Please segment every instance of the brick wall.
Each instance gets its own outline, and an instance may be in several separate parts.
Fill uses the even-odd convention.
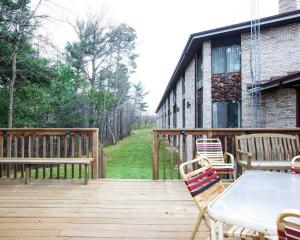
[[[279,13],[283,13],[296,10],[300,8],[300,0],[279,0]]]
[[[185,74],[185,83],[186,85],[185,90],[185,94],[186,104],[188,101],[191,105],[188,109],[186,106],[186,128],[195,128],[195,60],[193,59],[189,64],[186,69]]]
[[[263,127],[270,128],[287,128],[296,127],[296,90],[291,88],[285,88],[280,90],[264,93],[263,92],[261,101],[262,103],[262,107]]]
[[[177,128],[181,128],[183,127],[182,124],[182,76],[178,82],[177,81],[176,90],[176,96],[177,102],[176,104],[179,109],[179,111],[177,113]]]
[[[203,127],[206,128],[211,128],[212,126],[212,112],[211,83],[211,41],[205,41],[203,44]]]
[[[265,29],[261,31],[261,80],[267,80],[274,76],[282,76],[287,74],[288,72],[299,71],[300,67],[300,23],[296,24],[291,24],[276,28]],[[242,72],[242,127],[251,127],[251,97],[247,90],[247,84],[251,84],[250,65],[250,33],[243,33],[241,36],[241,50]],[[284,126],[284,122],[278,125]],[[296,121],[295,119],[290,121]]]

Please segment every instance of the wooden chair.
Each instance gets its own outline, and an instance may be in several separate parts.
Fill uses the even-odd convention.
[[[300,238],[300,211],[298,210],[285,210],[280,213],[277,218],[277,227],[278,239],[281,240],[299,240]],[[299,221],[295,222],[296,218]]]
[[[235,164],[234,156],[226,151],[223,155],[221,140],[217,139],[197,139],[196,142],[197,154],[200,158],[204,158],[208,159],[211,164],[216,170],[219,174],[225,174],[230,175],[234,181],[236,177]],[[225,159],[228,155],[230,162],[226,164]]]
[[[192,171],[188,172],[188,169],[195,165],[199,165],[199,159],[193,159],[195,160],[188,161],[180,165],[180,173],[182,177],[185,181],[185,183],[199,210],[199,213],[191,235],[189,239],[192,240],[194,239],[201,222],[203,220],[208,228],[210,228],[209,219],[208,215],[207,210],[208,203],[217,197],[217,196],[224,191],[224,186],[215,168],[212,167],[212,165],[207,165],[203,167],[198,168]],[[244,239],[257,239],[258,233],[254,231],[248,230],[245,228],[229,225],[227,223],[224,227],[224,237],[237,237]]]
[[[300,156],[297,156],[293,158],[291,162],[291,172],[295,174],[300,174]]]

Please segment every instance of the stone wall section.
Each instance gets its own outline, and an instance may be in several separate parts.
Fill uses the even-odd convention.
[[[219,74],[213,74],[212,77],[212,86],[211,84],[212,92],[212,102],[225,101],[232,101],[241,100],[241,76],[240,72],[233,72],[235,73]]]

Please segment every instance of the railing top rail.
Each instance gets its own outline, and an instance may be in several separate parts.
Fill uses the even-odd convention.
[[[153,133],[154,132],[158,134],[165,134],[180,135],[178,134],[187,135],[193,135],[200,134],[198,135],[210,133],[216,134],[227,135],[232,135],[240,133],[246,134],[249,133],[273,133],[271,132],[278,133],[290,133],[299,134],[300,132],[300,128],[208,128],[198,129],[194,128],[196,129],[153,129]]]
[[[0,135],[6,134],[8,133],[17,134],[21,134],[44,135],[61,135],[78,133],[79,134],[91,134],[96,133],[100,130],[97,128],[0,128]]]

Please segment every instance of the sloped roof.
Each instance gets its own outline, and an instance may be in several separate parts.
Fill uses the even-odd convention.
[[[249,21],[240,23],[223,27],[205,31],[191,34],[185,46],[180,58],[162,97],[155,112],[157,113],[163,103],[176,84],[183,72],[198,50],[202,42],[209,39],[216,37],[222,37],[229,36],[240,33],[250,31],[251,25],[251,21]],[[260,19],[261,29],[272,27],[276,27],[296,22],[300,22],[300,10],[280,14]]]
[[[300,71],[296,71],[298,72],[291,72],[286,75],[282,76],[275,76],[270,78],[269,80],[261,81],[261,83],[256,86],[252,86],[251,84],[248,84],[247,89],[248,87],[248,92],[251,93],[260,91],[262,92],[270,90],[275,89],[282,87],[299,86],[300,86]]]

